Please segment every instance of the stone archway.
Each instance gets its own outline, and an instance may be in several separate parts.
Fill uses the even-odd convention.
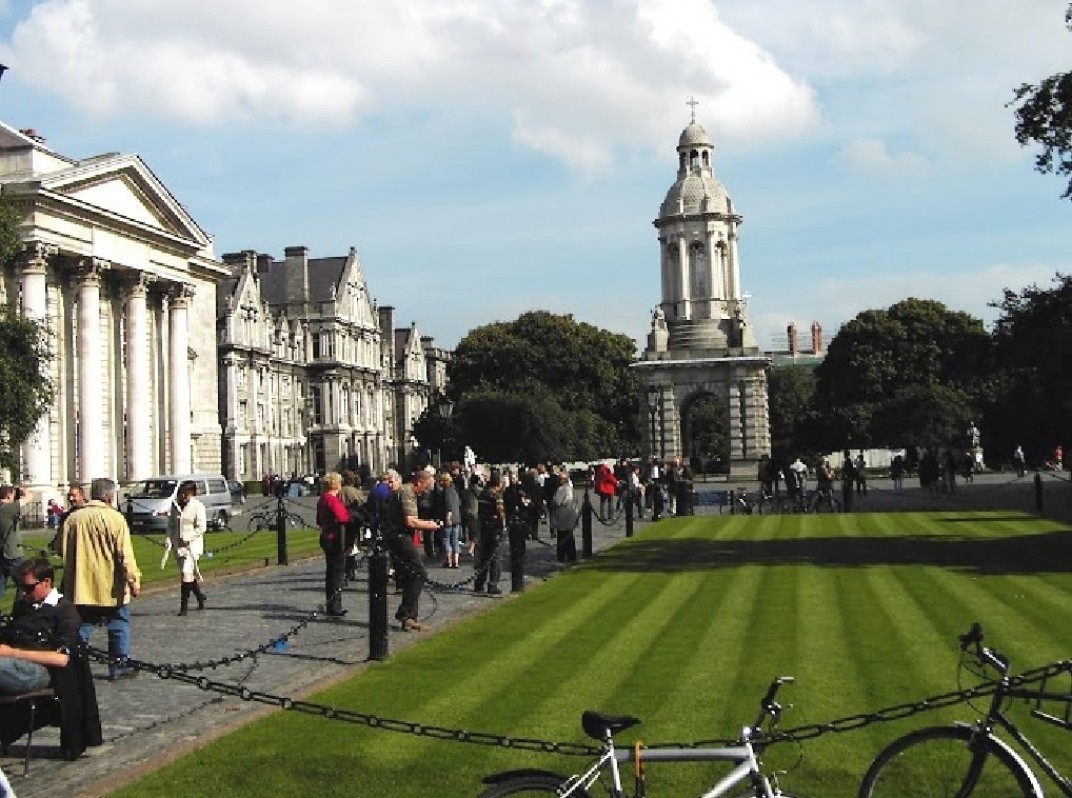
[[[699,390],[687,397],[682,403],[680,415],[681,425],[682,456],[690,465],[694,474],[709,473],[729,474],[730,457],[730,429],[727,397],[707,390]]]

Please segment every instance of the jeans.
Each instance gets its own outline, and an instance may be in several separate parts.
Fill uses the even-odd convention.
[[[12,695],[27,692],[33,690],[47,688],[50,684],[50,674],[47,668],[41,665],[14,658],[4,657],[0,659],[0,694]]]
[[[445,548],[446,553],[460,553],[460,537],[461,529],[460,525],[455,525],[451,526],[445,526],[443,529]]]
[[[83,621],[79,629],[80,638],[87,644],[95,627],[102,625],[107,626],[109,663],[109,675],[113,677],[125,670],[125,663],[130,657],[130,609],[128,604],[118,607],[107,607],[88,605],[78,605],[77,609]]]

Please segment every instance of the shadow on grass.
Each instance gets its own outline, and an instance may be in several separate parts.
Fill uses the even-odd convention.
[[[818,537],[799,539],[766,539],[760,540],[687,538],[639,540],[625,546],[616,547],[584,565],[586,569],[620,572],[677,572],[748,565],[775,565],[806,564],[835,567],[894,565],[925,565],[940,566],[978,574],[1072,573],[1072,530],[999,538],[939,538],[922,536],[876,537]]]

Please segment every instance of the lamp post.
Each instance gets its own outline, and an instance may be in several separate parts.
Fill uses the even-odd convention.
[[[664,389],[663,385],[650,385],[647,390],[646,399],[651,421],[651,456],[653,460],[656,455],[655,439],[656,435],[656,413],[659,418],[659,457],[664,460],[666,456],[665,448],[664,411],[663,401]]]
[[[445,394],[441,393],[435,404],[435,408],[440,418],[447,422],[447,428],[450,429],[454,407],[454,403]],[[440,446],[437,451],[440,468],[442,468],[442,450],[444,441],[446,434],[440,439]]]

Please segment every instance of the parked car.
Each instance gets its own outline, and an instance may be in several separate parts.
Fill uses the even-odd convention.
[[[197,497],[205,506],[209,529],[222,529],[227,527],[233,512],[233,497],[227,481],[221,474],[193,474],[189,475],[165,475],[153,477],[134,484],[127,494],[124,510],[132,531],[166,533],[171,509],[176,500],[179,485],[186,480],[197,483]]]

